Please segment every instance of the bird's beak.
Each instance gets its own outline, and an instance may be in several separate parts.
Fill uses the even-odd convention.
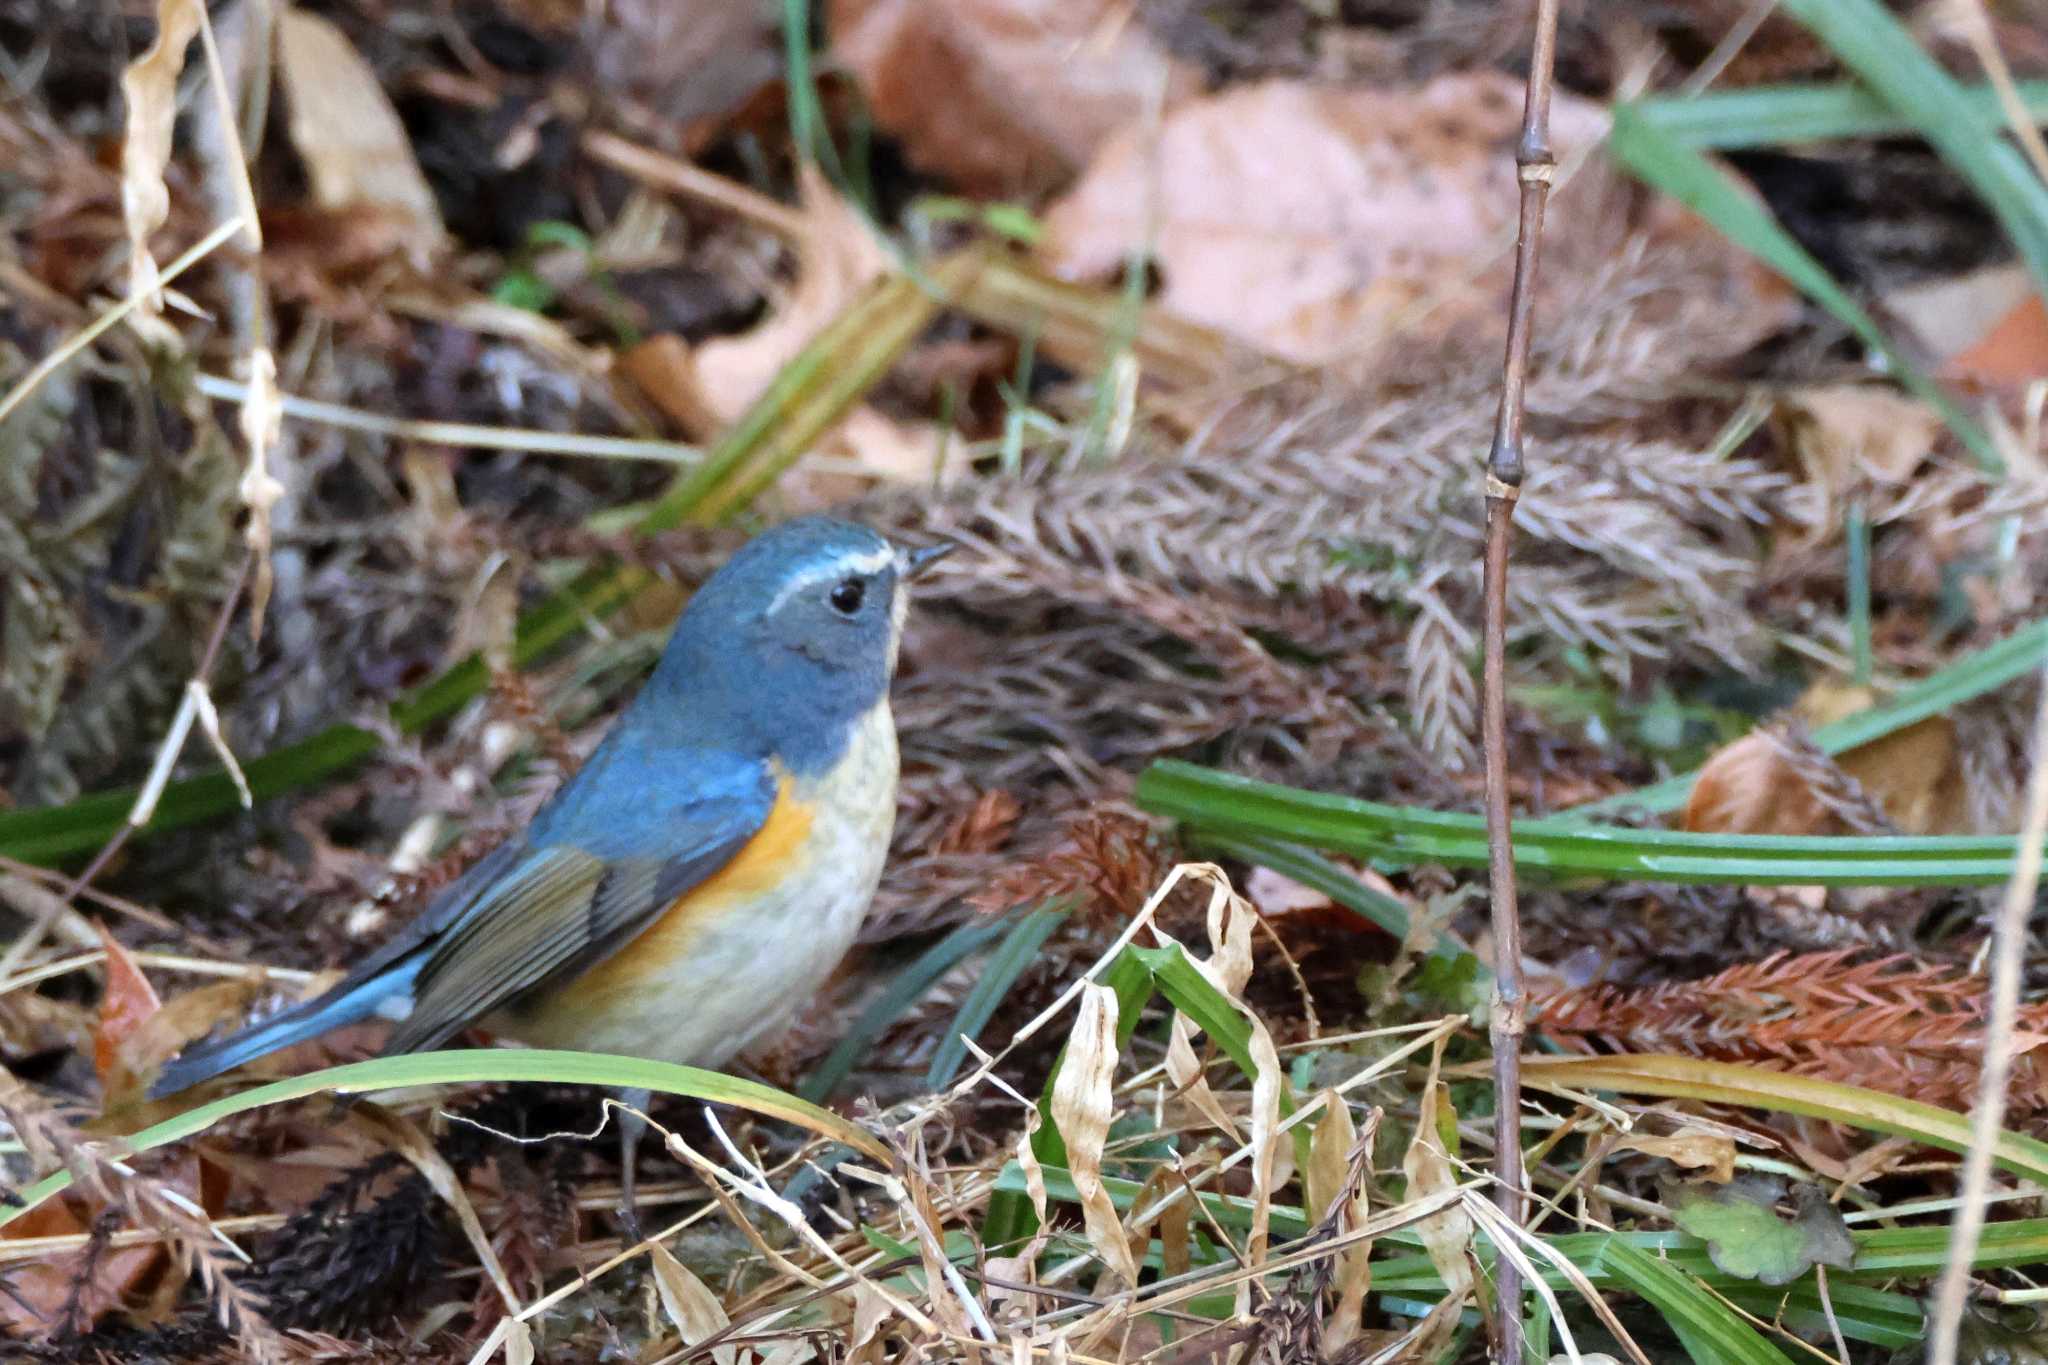
[[[932,546],[917,548],[899,547],[897,553],[899,573],[904,580],[915,579],[932,565],[958,548],[956,542],[942,541]]]

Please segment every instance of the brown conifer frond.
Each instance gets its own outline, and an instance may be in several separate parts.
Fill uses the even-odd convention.
[[[1780,954],[1702,979],[1631,989],[1602,986],[1560,989],[1532,1003],[1533,1025],[1549,1037],[1584,1051],[1669,1052],[1760,1064],[1958,1108],[1970,1105],[1981,1057],[1984,990],[1982,980],[1956,968],[1897,955],[1860,961],[1852,950],[1809,954]],[[2026,1048],[2015,1062],[2011,1100],[2013,1116],[2024,1119],[2048,1113],[2048,1065],[2037,1049],[2048,1040],[2048,1001],[2023,1007],[2018,1028]]]
[[[159,1231],[183,1272],[196,1275],[212,1302],[218,1323],[232,1334],[248,1360],[262,1365],[286,1359],[283,1341],[266,1317],[264,1299],[241,1280],[242,1265],[224,1250],[221,1240],[201,1211],[159,1181],[141,1173],[97,1145],[83,1140],[29,1088],[0,1070],[0,1110],[40,1164],[50,1156],[69,1170],[76,1187],[89,1197],[123,1214],[131,1225]]]

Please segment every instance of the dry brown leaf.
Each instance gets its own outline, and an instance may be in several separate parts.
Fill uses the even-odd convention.
[[[1333,906],[1334,902],[1328,895],[1268,868],[1254,866],[1246,878],[1245,894],[1263,916],[1274,917],[1296,912],[1323,910]]]
[[[1857,384],[1794,389],[1781,396],[1777,414],[1806,479],[1831,502],[1866,481],[1888,484],[1902,483],[1931,452],[1944,430],[1941,418],[1925,403],[1882,386]],[[1822,518],[1820,526],[1832,526],[1832,518]]]
[[[1122,0],[833,0],[828,11],[834,54],[860,81],[877,123],[902,141],[912,163],[978,195],[1020,195],[1050,187],[1079,169],[1109,137],[1153,108],[1179,100],[1199,90],[1200,75],[1162,50]]]
[[[368,208],[388,215],[403,227],[406,243],[421,260],[442,243],[444,232],[438,208],[399,117],[372,70],[333,23],[293,6],[279,18],[279,74],[290,108],[289,135],[306,169],[314,201],[325,210],[343,212]]]
[[[161,305],[156,262],[149,249],[149,238],[168,218],[169,199],[163,176],[170,157],[176,114],[176,87],[188,47],[197,35],[205,16],[201,0],[159,0],[157,11],[158,35],[150,47],[126,68],[120,81],[127,115],[121,157],[121,200],[130,248],[130,294],[141,298],[143,310],[156,311]]]
[[[805,228],[796,246],[798,269],[794,285],[764,321],[743,335],[706,342],[690,353],[689,376],[695,391],[681,396],[703,414],[693,436],[707,435],[723,429],[740,416],[781,370],[817,333],[888,269],[889,261],[868,222],[830,186],[816,168],[807,164],[801,172],[800,193]]]
[[[1164,278],[1159,302],[1181,317],[1211,325],[1297,361],[1316,363],[1355,353],[1383,336],[1398,318],[1428,299],[1445,316],[1494,308],[1505,281],[1516,196],[1511,150],[1520,122],[1521,84],[1500,74],[1463,74],[1400,90],[1336,89],[1279,79],[1188,102],[1168,114],[1157,131],[1130,129],[1105,146],[1081,181],[1046,213],[1045,260],[1069,279],[1110,276],[1150,244]],[[1553,107],[1553,143],[1564,160],[1604,137],[1607,116],[1591,102],[1560,94]],[[1568,232],[1577,203],[1596,196],[1608,169],[1589,160],[1551,209]]]
[[[1886,311],[1906,323],[1934,365],[1943,366],[1978,342],[2001,317],[2032,292],[2031,274],[2024,264],[2009,261],[1958,275],[1915,282],[1887,292],[1881,298]]]
[[[1414,1227],[1446,1288],[1445,1299],[1418,1330],[1422,1343],[1433,1348],[1442,1344],[1435,1339],[1455,1326],[1463,1304],[1474,1288],[1472,1250],[1475,1228],[1470,1214],[1455,1200]],[[1435,1049],[1418,1105],[1418,1123],[1402,1164],[1407,1180],[1406,1198],[1414,1202],[1454,1191],[1458,1183],[1439,1133],[1456,1122],[1439,1079],[1442,1043]],[[1430,1359],[1433,1351],[1417,1350],[1416,1359]],[[1447,1125],[1440,1120],[1448,1115],[1453,1121]]]
[[[2039,293],[2028,293],[1999,317],[1974,343],[1951,358],[1941,369],[1945,377],[1988,387],[2025,385],[2048,378],[2048,309]]]
[[[1056,1079],[1050,1105],[1051,1115],[1068,1148],[1070,1174],[1082,1207],[1088,1240],[1108,1268],[1129,1288],[1137,1284],[1137,1266],[1113,1203],[1102,1181],[1101,1161],[1114,1111],[1112,1082],[1119,1049],[1117,1042],[1118,1003],[1113,989],[1091,982],[1084,984],[1062,1064]]]
[[[104,1086],[110,1082],[130,1038],[162,1008],[162,1001],[130,953],[100,924],[95,922],[106,955],[105,982],[94,1041],[93,1056],[96,1071]]]
[[[1632,1150],[1668,1160],[1685,1168],[1703,1171],[1708,1180],[1725,1183],[1734,1177],[1735,1145],[1733,1139],[1723,1132],[1682,1131],[1668,1136],[1637,1134],[1624,1136],[1615,1143],[1614,1151]]]
[[[165,1255],[166,1247],[160,1242],[104,1250],[92,1267],[92,1273],[81,1285],[77,1280],[83,1252],[44,1256],[33,1262],[8,1266],[8,1292],[0,1295],[0,1322],[14,1335],[33,1340],[47,1339],[61,1323],[76,1289],[77,1326],[88,1330],[104,1314],[119,1308]],[[87,1220],[67,1197],[48,1200],[14,1218],[0,1233],[0,1240],[82,1235],[90,1230]],[[196,1157],[191,1159],[184,1174],[196,1177]],[[196,1178],[186,1189],[196,1188]]]
[[[1883,831],[1865,827],[1856,817],[1856,798],[1866,799],[1891,827],[1908,834],[1958,833],[1971,829],[1967,784],[1953,727],[1947,717],[1935,716],[1833,757],[1831,763],[1812,762],[1798,743],[1761,729],[1721,749],[1704,764],[1681,816],[1681,827],[1695,831],[1802,835]],[[1811,688],[1792,709],[1800,725],[1818,728],[1868,707],[1877,699],[1871,689],[1823,683]]]
[[[708,1287],[664,1246],[656,1242],[650,1250],[658,1295],[665,1312],[680,1335],[685,1346],[693,1346],[722,1332],[730,1325],[730,1319]],[[727,1343],[712,1347],[711,1356],[716,1365],[735,1365],[738,1347]]]
[[[1370,1133],[1377,1127],[1377,1110],[1368,1123],[1368,1139],[1362,1146],[1343,1097],[1333,1090],[1323,1092],[1324,1112],[1311,1134],[1309,1166],[1304,1173],[1311,1217],[1320,1220],[1338,1216],[1337,1232],[1349,1233],[1369,1220],[1370,1208],[1363,1170],[1354,1168],[1370,1158]],[[1326,1351],[1336,1352],[1361,1334],[1365,1299],[1371,1287],[1370,1242],[1362,1242],[1339,1254],[1331,1281],[1339,1299],[1325,1319],[1323,1340]]]

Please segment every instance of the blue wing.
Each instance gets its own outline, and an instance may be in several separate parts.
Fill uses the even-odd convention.
[[[411,1011],[389,1040],[388,1053],[428,1049],[506,1004],[584,970],[636,936],[688,889],[720,870],[763,827],[779,787],[770,763],[729,751],[650,748],[636,726],[621,723],[566,786],[538,813],[525,835],[500,846],[437,896],[414,922],[327,993],[235,1035],[189,1049],[166,1067],[151,1091],[157,1096],[176,1092],[260,1056],[378,1012],[389,1000],[410,999]]]

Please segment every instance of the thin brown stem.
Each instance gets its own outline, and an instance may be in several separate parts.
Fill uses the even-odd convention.
[[[2027,924],[2042,880],[2044,835],[2048,835],[2048,670],[2044,670],[2032,744],[2032,765],[2014,870],[1995,922],[1988,1016],[1984,1035],[1982,1068],[1958,1210],[1951,1227],[1949,1254],[1929,1322],[1927,1361],[1932,1365],[1954,1365],[1959,1358],[1958,1338],[1970,1283],[1970,1272],[1985,1222],[1990,1193],[1992,1157],[2003,1121],[2011,1073],[2023,962],[2028,946]]]
[[[246,551],[230,588],[219,609],[192,677],[202,683],[209,680],[219,653],[224,644],[229,624],[248,584],[256,561],[255,550],[251,548]],[[132,822],[125,822],[61,893],[61,901],[68,905],[84,893],[120,851],[136,827]]]
[[[1505,639],[1508,562],[1514,509],[1526,468],[1522,433],[1531,328],[1545,206],[1556,163],[1549,143],[1549,117],[1558,12],[1557,0],[1538,0],[1523,122],[1516,153],[1520,198],[1517,244],[1500,406],[1486,476],[1487,524],[1484,567],[1482,730],[1496,989],[1491,1015],[1496,1115],[1495,1195],[1502,1212],[1518,1227],[1526,1220],[1520,1140],[1520,1048],[1525,1029],[1525,1003],[1520,971],[1521,937],[1511,844],[1506,764]],[[1520,1365],[1523,1355],[1520,1272],[1506,1255],[1497,1257],[1496,1358],[1506,1365]]]

